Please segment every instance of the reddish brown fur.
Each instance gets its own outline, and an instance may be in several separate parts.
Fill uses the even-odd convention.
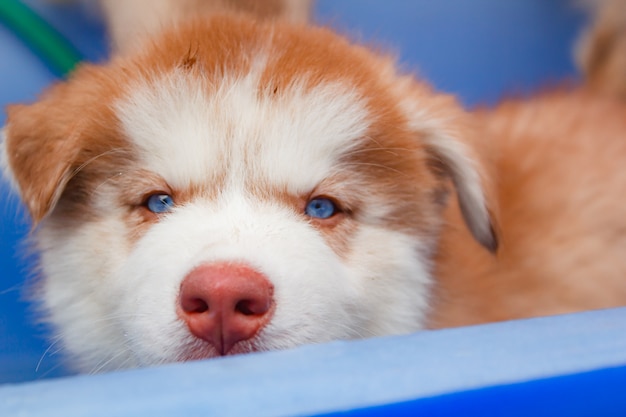
[[[118,164],[127,162],[130,155],[128,143],[118,135],[116,118],[108,105],[119,91],[115,77],[111,78],[94,67],[86,66],[79,70],[76,76],[77,82],[57,85],[47,92],[40,101],[30,106],[13,106],[8,109],[7,140],[8,157],[24,200],[36,225],[55,206],[61,195],[57,192],[63,190],[68,183],[77,183],[65,200],[69,204],[73,202],[82,206],[74,212],[83,212],[83,204],[91,186],[82,187],[78,184],[85,175],[83,171],[87,166],[91,172],[100,167],[104,176],[115,170]]]
[[[436,273],[439,284],[439,300],[431,323],[433,327],[454,326],[626,305],[626,219],[623,214],[626,196],[626,175],[623,170],[626,159],[626,108],[619,102],[600,98],[586,91],[563,92],[544,95],[530,100],[505,102],[492,112],[482,112],[476,115],[485,125],[484,143],[478,145],[481,152],[492,156],[492,171],[497,201],[500,207],[501,247],[497,256],[491,256],[476,244],[461,225],[457,207],[451,206],[448,213],[448,224],[441,242]]]

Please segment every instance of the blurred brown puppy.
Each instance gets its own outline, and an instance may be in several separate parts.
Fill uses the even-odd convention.
[[[626,185],[626,69],[626,3],[621,0],[599,0],[590,3],[596,19],[578,44],[577,58],[587,80],[577,91],[564,90],[545,93],[529,99],[506,101],[492,110],[475,112],[475,120],[484,130],[480,141],[475,146],[487,168],[498,210],[501,246],[497,256],[488,255],[469,240],[462,229],[450,226],[444,234],[439,251],[437,269],[439,293],[438,306],[432,316],[431,326],[452,326],[626,305],[626,223],[623,219]],[[452,205],[448,211],[451,226],[459,220]]]

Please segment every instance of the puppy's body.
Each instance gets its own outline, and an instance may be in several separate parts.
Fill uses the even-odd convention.
[[[78,370],[95,371],[289,347],[332,340],[404,333],[422,329],[626,304],[625,263],[620,256],[626,222],[620,215],[626,192],[626,178],[618,169],[626,159],[623,104],[582,91],[548,94],[527,102],[505,103],[494,111],[466,114],[454,100],[395,70],[392,61],[349,43],[326,30],[224,15],[186,21],[103,67],[83,66],[68,83],[56,85],[34,105],[10,107],[0,160],[38,227],[35,238],[42,259],[38,294],[48,318]]]
[[[626,188],[626,174],[623,169],[626,152],[626,108],[622,102],[588,91],[580,90],[549,93],[529,99],[503,103],[494,110],[478,112],[475,116],[485,131],[479,153],[486,156],[499,210],[500,250],[495,257],[480,249],[459,225],[459,218],[453,207],[448,212],[449,225],[442,236],[436,275],[441,286],[439,307],[433,316],[433,325],[460,325],[525,317],[564,313],[589,309],[624,305],[626,294],[625,222],[622,214]]]

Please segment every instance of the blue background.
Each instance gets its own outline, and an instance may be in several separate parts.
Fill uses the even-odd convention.
[[[334,27],[351,38],[380,47],[396,54],[403,68],[431,81],[438,89],[457,94],[467,106],[495,103],[502,95],[523,94],[565,79],[576,79],[577,75],[572,59],[572,48],[584,21],[584,15],[564,0],[392,0],[384,2],[377,0],[319,0],[316,9],[317,21]],[[15,197],[10,197],[5,183],[0,186],[0,383],[43,378],[63,374],[52,349],[43,357],[48,345],[42,336],[46,330],[34,325],[33,314],[23,298],[21,289],[32,267],[33,259],[27,259],[25,247],[19,243],[29,232],[28,222]],[[8,103],[30,102],[56,78],[16,37],[0,24],[0,105],[4,108]],[[38,11],[73,43],[89,60],[99,62],[107,58],[107,48],[101,23],[93,13],[75,6],[45,4],[40,0],[25,1]],[[4,111],[0,115],[0,124],[4,124],[5,116]]]

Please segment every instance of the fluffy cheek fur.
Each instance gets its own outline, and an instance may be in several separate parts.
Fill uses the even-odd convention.
[[[274,285],[276,309],[272,320],[257,337],[238,346],[235,351],[282,349],[308,343],[407,332],[420,328],[425,311],[428,280],[414,239],[397,232],[370,226],[360,226],[351,237],[350,249],[342,257],[332,250],[322,234],[307,220],[285,207],[266,202],[251,201],[235,195],[218,203],[198,201],[179,208],[149,229],[129,250],[123,217],[89,223],[69,235],[46,227],[40,234],[40,245],[45,247],[42,263],[49,276],[43,288],[46,305],[69,351],[79,359],[79,368],[90,372],[205,357],[215,355],[210,347],[192,336],[176,312],[180,285],[187,273],[200,264],[223,261],[245,262],[264,273]],[[85,258],[95,260],[86,264]]]

